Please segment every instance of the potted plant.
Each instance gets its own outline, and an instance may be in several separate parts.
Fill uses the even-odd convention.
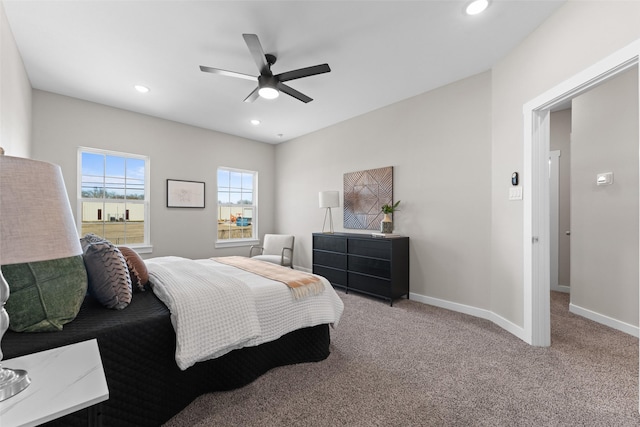
[[[390,216],[392,213],[400,209],[398,208],[400,201],[395,202],[397,203],[391,204],[384,204],[381,208],[382,213],[384,214],[384,218],[382,219],[380,228],[382,233],[392,233],[393,229],[393,222]]]

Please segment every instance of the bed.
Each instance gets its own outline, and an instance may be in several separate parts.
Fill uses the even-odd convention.
[[[135,293],[128,307],[122,310],[108,310],[88,294],[75,320],[67,324],[61,332],[31,334],[8,331],[2,340],[2,348],[6,359],[90,339],[97,338],[111,397],[96,410],[84,410],[55,421],[52,425],[87,425],[87,421],[97,421],[106,426],[159,426],[179,412],[195,398],[203,393],[233,389],[247,384],[272,368],[290,364],[321,361],[328,357],[330,340],[329,328],[338,324],[342,310],[342,302],[326,279],[321,278],[324,289],[320,294],[294,299],[285,285],[244,270],[212,260],[202,260],[201,262],[247,284],[256,302],[256,312],[262,332],[250,338],[240,346],[224,349],[212,358],[206,356],[188,366],[180,366],[176,359],[176,316],[158,296],[157,290]],[[153,268],[149,269],[153,281]],[[147,264],[154,264],[153,258]]]

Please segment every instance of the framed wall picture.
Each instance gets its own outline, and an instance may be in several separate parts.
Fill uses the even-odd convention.
[[[179,180],[167,179],[167,207],[186,208],[205,208],[205,183],[203,182]]]
[[[380,207],[385,204],[392,204],[393,196],[393,166],[354,172],[344,173],[344,189],[343,220],[344,228],[353,229],[379,230],[381,221],[384,216]]]

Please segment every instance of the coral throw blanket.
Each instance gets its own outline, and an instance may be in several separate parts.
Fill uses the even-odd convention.
[[[297,299],[312,295],[318,295],[324,291],[324,286],[321,280],[317,277],[311,274],[294,270],[290,268],[267,262],[240,256],[229,256],[227,257],[221,257],[211,258],[212,260],[239,268],[264,277],[273,280],[281,282],[285,284],[290,288],[295,299]]]

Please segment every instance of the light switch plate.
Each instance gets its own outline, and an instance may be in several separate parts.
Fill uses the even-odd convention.
[[[509,190],[509,200],[523,200],[522,187],[518,186],[516,187],[510,187]]]
[[[613,172],[604,172],[606,173],[601,173],[597,174],[596,184],[599,186],[602,185],[609,185],[613,184]]]

